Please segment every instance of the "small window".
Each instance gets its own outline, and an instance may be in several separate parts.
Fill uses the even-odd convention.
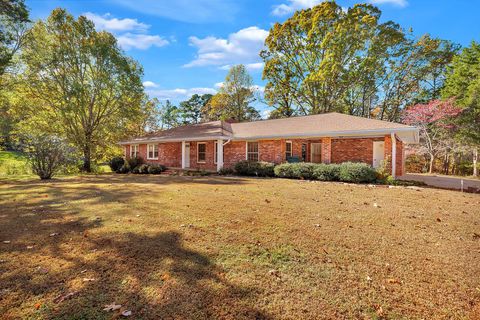
[[[202,142],[199,142],[197,145],[197,162],[201,163],[206,162],[206,143]]]
[[[158,144],[148,144],[148,148],[147,159],[158,159]]]
[[[287,141],[286,144],[286,159],[290,158],[291,156],[292,158],[292,143],[291,141]]]
[[[247,157],[246,159],[250,161],[259,161],[259,155],[258,142],[247,142]]]
[[[303,143],[305,144],[302,144],[302,161],[305,162],[307,161],[307,144]]]
[[[139,155],[138,147],[140,146],[136,145],[131,145],[130,148],[130,158],[137,158]]]

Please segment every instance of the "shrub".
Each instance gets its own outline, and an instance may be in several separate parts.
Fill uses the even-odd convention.
[[[141,164],[133,168],[131,172],[135,174],[146,174],[148,173],[149,165],[147,164]]]
[[[119,169],[117,172],[117,173],[124,174],[129,173],[131,170],[131,168],[128,162],[125,162]]]
[[[125,162],[124,158],[120,157],[115,157],[111,159],[108,164],[113,172],[118,172],[119,169],[123,166]]]
[[[149,174],[159,174],[166,170],[166,167],[162,165],[157,164],[153,164],[149,166],[147,171],[148,171]]]
[[[257,162],[245,160],[246,161],[241,161],[235,164],[235,171],[240,175],[250,176],[267,177],[274,177],[274,169],[275,165],[273,163],[265,162]]]
[[[316,164],[313,170],[313,178],[317,180],[324,181],[339,181],[340,179],[340,165],[336,164]]]
[[[129,158],[127,161],[131,169],[132,168],[137,168],[135,167],[142,165],[140,164],[144,164],[144,162],[143,158],[139,157],[135,157],[133,158]]]
[[[340,181],[357,183],[368,182],[372,182],[376,180],[376,171],[370,166],[364,163],[345,162],[345,163],[340,164],[339,177]]]
[[[28,138],[28,152],[29,160],[33,172],[38,175],[42,179],[50,179],[63,168],[73,161],[69,156],[74,153],[73,152],[72,148],[63,140],[57,137],[43,134],[45,135],[32,136]]]
[[[314,179],[314,170],[317,165],[313,163],[284,163],[275,167],[274,171],[276,176],[281,177],[287,178],[302,179]]]
[[[231,168],[221,168],[218,173],[220,175],[232,175],[234,174],[234,170]]]

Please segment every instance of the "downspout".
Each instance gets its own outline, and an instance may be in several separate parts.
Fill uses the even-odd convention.
[[[231,139],[228,139],[227,141],[223,143],[223,147],[224,146],[231,142]]]

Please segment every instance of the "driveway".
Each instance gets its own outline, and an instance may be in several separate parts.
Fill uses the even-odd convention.
[[[463,182],[463,190],[476,191],[478,192],[480,189],[480,179],[469,178],[453,177],[438,175],[411,174],[410,174],[408,173],[404,175],[397,178],[403,180],[407,180],[418,181],[423,182],[428,185],[441,188],[462,190],[462,180]]]

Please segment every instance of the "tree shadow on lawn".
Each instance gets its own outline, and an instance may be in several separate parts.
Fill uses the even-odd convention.
[[[211,318],[234,319],[269,319],[267,315],[256,309],[253,302],[256,294],[254,289],[235,285],[226,280],[224,270],[210,261],[208,255],[185,247],[181,233],[174,231],[145,234],[116,231],[105,227],[101,218],[78,216],[84,203],[75,200],[89,199],[97,203],[105,201],[129,200],[129,190],[105,190],[98,186],[72,187],[59,185],[53,188],[47,182],[48,188],[37,194],[41,202],[5,201],[0,209],[0,227],[1,241],[9,240],[8,244],[0,243],[0,282],[0,313],[5,319],[30,318],[53,319],[108,319],[119,316],[121,311],[132,310],[134,319],[206,319]],[[104,306],[114,302],[122,305],[122,309],[113,312],[103,311]],[[65,301],[55,302],[56,297],[66,297]],[[63,201],[71,204],[62,206]],[[91,195],[99,198],[92,200]]]
[[[169,231],[151,235],[144,235],[133,233],[112,233],[73,238],[73,242],[81,242],[73,247],[67,237],[59,237],[57,241],[45,242],[41,248],[35,248],[41,252],[42,262],[48,271],[41,275],[34,266],[35,262],[27,268],[21,267],[16,270],[10,270],[0,277],[2,289],[9,289],[4,304],[7,309],[23,303],[15,299],[28,299],[23,315],[52,319],[108,319],[119,315],[122,311],[131,310],[135,319],[207,319],[211,318],[234,319],[268,319],[269,317],[251,305],[252,297],[255,293],[252,288],[242,288],[228,282],[222,269],[212,263],[207,255],[184,247],[181,233]],[[121,309],[113,312],[103,311],[104,306],[114,302],[123,306]],[[60,297],[69,293],[75,294],[60,302],[54,302],[55,297]],[[6,309],[4,314],[13,318],[19,314],[11,313]],[[37,311],[34,305],[37,299],[41,305]],[[84,232],[91,228],[84,224]],[[24,255],[21,260],[28,259]],[[22,254],[21,249],[17,254]]]

